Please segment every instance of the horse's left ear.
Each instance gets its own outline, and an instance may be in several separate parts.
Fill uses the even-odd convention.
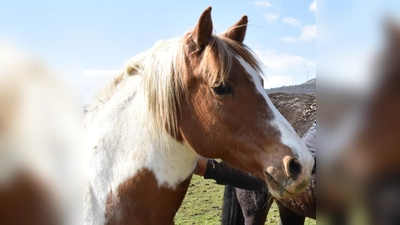
[[[247,27],[248,19],[246,15],[244,15],[241,19],[232,26],[225,32],[222,35],[238,42],[243,43],[245,36]]]

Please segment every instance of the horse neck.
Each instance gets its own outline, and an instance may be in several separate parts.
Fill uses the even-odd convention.
[[[158,129],[152,126],[152,119],[148,117],[147,107],[145,107],[146,100],[143,100],[144,92],[141,87],[141,75],[136,75],[128,78],[121,84],[103,108],[92,117],[90,123],[86,126],[85,149],[88,159],[85,170],[85,174],[88,184],[92,190],[90,190],[98,201],[102,202],[102,209],[96,210],[104,213],[107,197],[110,192],[117,193],[119,185],[139,172],[144,169],[152,172],[155,176],[159,187],[164,186],[174,188],[191,175],[196,163],[197,155],[190,147],[175,140],[163,129]]]

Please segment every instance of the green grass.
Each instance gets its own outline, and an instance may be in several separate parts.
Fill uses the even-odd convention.
[[[194,175],[184,201],[175,218],[175,225],[182,225],[205,224],[221,224],[222,201],[224,189],[225,186],[216,184],[215,181],[210,180],[206,180],[201,177]],[[279,216],[278,209],[275,203],[274,203],[269,211],[266,224],[279,225]],[[305,225],[316,225],[316,221],[311,219],[306,219]]]

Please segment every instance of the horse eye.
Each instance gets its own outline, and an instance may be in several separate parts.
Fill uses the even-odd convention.
[[[229,85],[225,84],[222,84],[222,83],[215,87],[212,87],[213,91],[218,95],[224,95],[232,93],[233,90],[232,89]]]

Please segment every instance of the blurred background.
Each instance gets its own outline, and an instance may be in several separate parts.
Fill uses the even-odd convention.
[[[318,147],[321,151],[318,166],[318,223],[325,224],[400,224],[400,114],[400,43],[399,2],[391,1],[318,1],[317,19],[318,25],[317,58],[317,71],[318,77],[317,94],[319,128]]]

